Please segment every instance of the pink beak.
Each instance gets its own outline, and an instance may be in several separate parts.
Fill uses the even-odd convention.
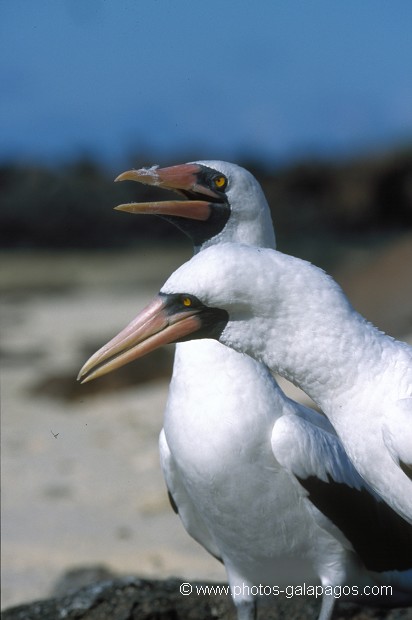
[[[119,175],[114,181],[121,181],[130,180],[179,192],[179,190],[200,194],[208,198],[220,198],[218,193],[198,183],[198,175],[201,170],[200,165],[190,163],[163,168],[144,168],[137,170],[129,170]],[[144,214],[169,215],[203,221],[207,220],[211,213],[211,201],[190,198],[186,200],[171,200],[159,202],[132,203],[119,205],[114,209],[131,213]]]
[[[197,310],[192,308],[173,314],[167,312],[164,299],[159,294],[138,314],[139,315],[116,336],[95,353],[84,365],[79,372],[78,379],[84,383],[106,374],[154,350],[163,345],[171,343],[181,339],[200,329],[202,323]]]

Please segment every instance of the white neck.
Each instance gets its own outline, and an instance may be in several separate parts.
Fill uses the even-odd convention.
[[[391,355],[392,340],[380,332],[353,309],[337,284],[321,270],[306,262],[277,252],[265,252],[266,269],[263,278],[265,290],[262,297],[262,282],[259,278],[249,279],[247,286],[248,299],[252,306],[246,316],[240,292],[232,297],[236,300],[229,309],[230,320],[221,337],[221,342],[254,356],[272,369],[301,387],[322,409],[330,411],[348,401],[349,392],[356,391],[358,384],[365,385],[365,380],[374,381],[383,373]],[[383,347],[386,352],[386,361],[381,360]],[[237,286],[241,289],[242,281]]]

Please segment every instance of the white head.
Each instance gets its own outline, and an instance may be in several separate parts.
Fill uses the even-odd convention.
[[[275,248],[275,238],[269,207],[260,185],[251,173],[236,164],[220,161],[199,161],[166,168],[153,168],[128,171],[120,175],[116,180],[131,180],[172,190],[184,195],[186,199],[147,203],[133,203],[119,206],[115,209],[135,213],[150,213],[159,215],[171,221],[191,237],[197,251],[221,243],[233,242],[262,247]]]
[[[151,303],[117,336],[93,356],[82,369],[80,376],[88,380],[106,373],[164,344],[202,338],[214,338],[236,350],[248,353],[270,365],[267,355],[272,345],[268,347],[269,341],[276,342],[277,359],[289,357],[288,351],[299,345],[299,340],[305,340],[311,348],[315,333],[328,333],[339,328],[334,325],[337,312],[340,318],[353,311],[337,284],[321,270],[306,262],[268,249],[229,243],[210,247],[199,253],[174,272]]]

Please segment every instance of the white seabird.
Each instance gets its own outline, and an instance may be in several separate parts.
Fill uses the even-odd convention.
[[[282,580],[280,565],[289,567],[298,583],[303,581],[302,569],[310,568],[318,574],[324,586],[382,584],[393,583],[394,595],[389,604],[412,603],[410,578],[406,573],[412,562],[400,557],[405,546],[402,536],[388,544],[386,552],[372,559],[368,543],[362,545],[362,512],[367,520],[375,509],[396,522],[399,518],[376,499],[355,471],[327,421],[322,416],[287,399],[264,366],[213,341],[205,341],[178,344],[160,444],[162,466],[167,485],[186,530],[210,552],[224,561],[232,593],[243,592],[234,597],[240,618],[254,618],[255,604],[252,587],[261,584],[272,585]],[[222,162],[197,162],[161,170],[133,171],[121,175],[119,180],[138,180],[182,191],[189,200],[123,205],[119,209],[135,212],[156,212],[176,221],[193,237],[198,250],[226,241],[241,241],[257,246],[274,246],[274,236],[268,207],[260,187],[252,175],[236,166]],[[80,375],[88,380],[127,362],[134,351],[120,353],[133,342],[136,325],[131,324],[127,332],[104,347],[83,368]],[[353,531],[335,521],[328,513],[351,498],[356,505]],[[321,618],[330,618],[334,599],[330,596],[323,599]],[[180,295],[175,309],[182,303],[184,317],[188,309]],[[381,531],[369,536],[375,543]],[[155,334],[148,344],[152,349],[156,339]],[[115,354],[121,355],[110,362],[104,362]]]

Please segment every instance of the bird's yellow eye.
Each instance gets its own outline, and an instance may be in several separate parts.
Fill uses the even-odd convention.
[[[221,189],[225,187],[227,180],[225,176],[221,175],[214,178],[214,183],[217,188]]]
[[[183,297],[182,302],[184,306],[189,307],[192,305],[192,300],[188,297]]]

